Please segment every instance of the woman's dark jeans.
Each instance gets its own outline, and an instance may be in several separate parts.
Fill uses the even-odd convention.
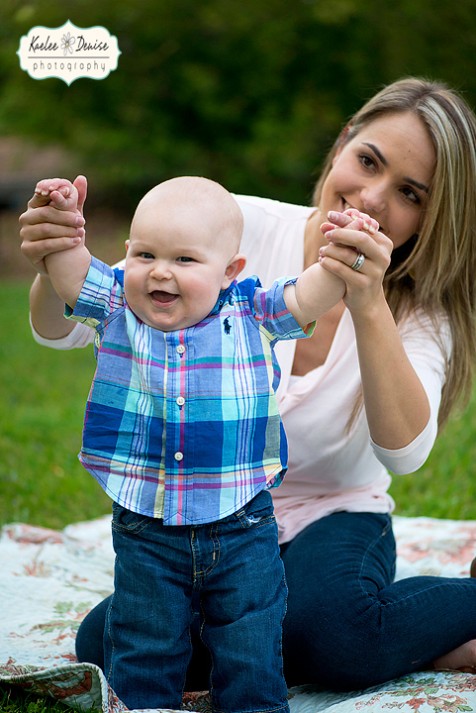
[[[467,641],[476,638],[476,579],[417,576],[393,582],[395,570],[395,545],[390,516],[377,514],[340,512],[330,515],[310,525],[291,542],[281,548],[288,586],[288,609],[284,624],[284,645],[285,671],[288,685],[311,683],[333,690],[348,690],[365,688],[417,670],[431,667],[432,661]],[[90,613],[81,626],[77,638],[78,660],[93,662],[103,668],[103,634],[108,600],[104,600]],[[208,687],[209,659],[197,635],[187,681],[188,690],[202,690]]]

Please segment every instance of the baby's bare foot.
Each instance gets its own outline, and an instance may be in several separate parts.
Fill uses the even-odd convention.
[[[443,670],[445,669],[456,670],[469,673],[476,673],[476,640],[472,640],[462,645],[445,655],[437,659],[433,663],[435,670]]]

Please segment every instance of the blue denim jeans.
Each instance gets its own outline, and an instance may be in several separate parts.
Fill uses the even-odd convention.
[[[362,689],[419,670],[430,668],[435,659],[469,640],[476,639],[476,579],[427,576],[416,576],[394,582],[396,555],[391,519],[387,514],[339,512],[323,518],[310,525],[281,549],[289,592],[283,635],[284,668],[288,685],[312,683],[328,689],[343,690]],[[94,662],[103,668],[102,634],[109,597],[94,608],[81,625],[76,642],[78,660]],[[209,656],[196,635],[193,640],[193,654],[188,673],[187,690],[206,689],[210,666]]]
[[[270,493],[264,490],[237,513],[220,521],[200,526],[164,526],[161,520],[139,515],[113,504],[113,541],[116,554],[114,593],[109,603],[104,634],[105,673],[112,688],[129,708],[180,708],[187,670],[192,653],[191,626],[197,615],[200,622],[200,637],[211,653],[210,689],[213,709],[225,713],[265,712],[288,713],[287,690],[283,675],[282,654],[282,624],[286,607],[286,586],[277,541],[277,530]]]
[[[418,670],[430,669],[434,660],[465,642],[476,638],[476,579],[432,576],[415,576],[395,581],[396,546],[390,516],[381,514],[338,512],[313,523],[282,549],[288,587],[288,611],[284,624],[284,651],[285,671],[289,685],[299,682],[315,683],[336,690],[352,690],[366,688]]]

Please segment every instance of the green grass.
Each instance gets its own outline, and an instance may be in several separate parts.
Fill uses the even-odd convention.
[[[36,695],[25,693],[19,690],[14,688],[4,691],[0,691],[0,713],[72,713],[72,708],[61,703],[42,698],[38,698]],[[100,713],[100,709],[92,709],[88,711],[82,713]]]
[[[28,322],[28,282],[4,282],[0,287],[2,310],[0,314],[0,385],[1,401],[0,424],[0,523],[19,521],[58,529],[71,522],[92,518],[110,511],[110,502],[99,486],[83,469],[77,460],[85,401],[94,368],[93,348],[61,352],[39,346],[32,339]],[[394,477],[391,492],[397,503],[396,514],[417,516],[421,515],[459,519],[476,519],[476,389],[469,407],[463,416],[453,418],[438,440],[430,457],[424,467],[414,474]]]
[[[91,349],[60,352],[39,346],[32,339],[28,319],[28,283],[4,283],[0,284],[0,297],[2,308],[0,315],[0,397],[0,524],[17,521],[55,528],[62,528],[68,523],[98,516],[110,511],[110,500],[77,461],[85,402],[94,368],[94,357]]]
[[[452,417],[437,440],[428,460],[420,470],[413,474],[401,476],[394,476],[390,492],[398,505],[394,514],[410,516],[424,516],[455,519],[476,519],[476,389],[473,389],[472,399],[464,413]]]

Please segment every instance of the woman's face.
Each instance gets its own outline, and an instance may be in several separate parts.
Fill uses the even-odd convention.
[[[351,207],[367,213],[379,222],[381,231],[391,239],[395,247],[399,247],[419,230],[424,212],[429,200],[429,192],[435,164],[435,153],[432,142],[422,121],[412,112],[386,114],[363,127],[353,138],[340,148],[334,159],[332,168],[324,184],[320,202],[320,209],[324,218],[329,210],[341,211]]]

